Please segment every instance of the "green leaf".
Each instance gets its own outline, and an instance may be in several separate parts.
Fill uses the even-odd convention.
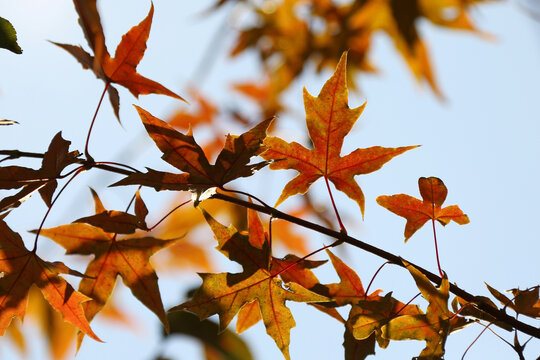
[[[4,48],[8,50],[17,54],[22,54],[22,50],[17,42],[17,35],[15,30],[12,24],[7,20],[1,17],[0,18],[0,48]]]

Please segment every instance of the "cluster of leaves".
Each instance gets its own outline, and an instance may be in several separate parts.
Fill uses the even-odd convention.
[[[223,144],[210,147],[217,156],[213,163],[209,160],[208,147],[197,144],[191,128],[184,134],[173,126],[185,127],[186,122],[210,122],[216,111],[201,97],[200,115],[177,116],[177,121],[165,122],[140,107],[136,109],[148,134],[163,154],[161,158],[181,172],[176,174],[147,168],[145,173],[94,161],[89,155],[69,150],[70,143],[57,133],[43,157],[40,170],[17,165],[0,167],[0,189],[18,191],[0,200],[0,336],[10,328],[14,337],[19,336],[11,320],[24,317],[29,289],[35,283],[53,309],[78,329],[77,344],[79,348],[85,335],[101,342],[89,324],[109,303],[118,275],[138,300],[159,318],[166,332],[189,334],[203,341],[208,358],[229,358],[248,359],[252,357],[244,343],[226,328],[236,316],[236,330],[239,334],[262,320],[269,336],[273,339],[285,358],[289,359],[290,332],[296,323],[285,301],[304,302],[344,324],[345,359],[363,359],[374,353],[376,344],[384,350],[392,340],[418,340],[426,343],[418,359],[442,359],[448,335],[473,322],[483,320],[507,330],[515,329],[504,312],[508,307],[518,314],[540,319],[539,286],[524,290],[512,289],[512,300],[489,286],[489,292],[504,305],[501,311],[489,298],[456,296],[448,308],[452,286],[439,265],[440,277],[395,256],[386,259],[408,270],[428,305],[424,310],[410,301],[397,300],[390,291],[364,289],[360,276],[329,249],[350,241],[332,194],[331,183],[356,203],[362,216],[366,210],[364,194],[354,177],[376,171],[393,158],[418,146],[360,148],[345,156],[340,156],[343,142],[365,107],[349,108],[346,65],[348,55],[356,69],[367,68],[366,56],[371,34],[380,28],[388,32],[414,71],[427,79],[435,87],[423,44],[416,30],[416,20],[422,16],[439,25],[473,30],[465,9],[472,1],[429,2],[361,1],[337,5],[330,1],[286,1],[282,4],[274,3],[275,9],[261,8],[256,11],[266,22],[264,27],[245,30],[240,37],[236,52],[251,46],[259,47],[264,60],[279,53],[284,59],[275,72],[281,92],[301,70],[306,61],[320,57],[319,68],[335,63],[337,54],[341,56],[333,74],[316,98],[304,90],[307,129],[313,146],[309,149],[298,143],[267,136],[272,117],[260,122],[239,136],[227,135]],[[34,193],[39,192],[49,211],[64,188],[58,191],[58,180],[72,175],[64,187],[81,172],[97,167],[127,175],[113,186],[139,185],[161,190],[192,192],[195,208],[172,230],[165,227],[178,222],[170,215],[159,237],[146,219],[149,211],[138,190],[134,196],[134,212],[107,210],[92,189],[96,214],[78,219],[69,224],[37,230],[32,251],[27,249],[20,235],[10,229],[4,219]],[[307,248],[301,239],[296,246],[288,244],[289,254],[282,258],[274,256],[275,238],[290,233],[285,225],[265,228],[252,203],[223,194],[228,193],[247,194],[227,187],[236,179],[250,177],[266,166],[273,170],[290,169],[299,172],[284,188],[275,206],[297,194],[306,194],[312,183],[323,178],[340,229],[335,242],[306,254]],[[135,68],[144,55],[153,15],[153,4],[147,17],[124,35],[112,59],[108,53],[95,1],[74,0],[92,55],[78,46],[54,43],[67,51],[105,83],[117,117],[119,104],[118,93],[111,83],[126,86],[134,95],[156,93],[184,100],[160,84],[139,75]],[[429,220],[445,225],[452,221],[462,225],[470,221],[457,205],[442,207],[447,195],[447,187],[436,176],[418,180],[422,200],[403,194],[377,197],[378,204],[407,219],[404,232],[406,241]],[[200,273],[202,284],[189,299],[166,312],[162,302],[156,272],[149,259],[158,251],[169,254],[172,263],[182,263],[193,254],[208,272]],[[241,273],[212,273],[206,259],[207,248],[179,236],[202,223],[207,223],[218,243],[217,250],[243,268]],[[83,274],[60,262],[45,261],[37,253],[39,235],[46,236],[66,249],[66,254],[93,255]],[[336,283],[321,283],[313,271],[327,262],[308,259],[323,250],[340,280]],[[316,32],[305,19],[298,17],[297,7],[308,4],[309,16],[322,19],[338,41],[331,40],[328,31]],[[226,211],[239,219],[240,227],[222,225],[210,213]],[[269,37],[271,44],[285,40],[301,42],[286,46],[293,54],[276,47],[263,48],[262,37]],[[82,277],[77,291],[62,278],[62,273]],[[241,204],[248,208],[247,214],[215,200],[211,196]],[[448,6],[458,9],[456,18],[448,19],[441,15]],[[279,218],[279,211],[258,199],[266,213]],[[219,326],[211,321],[195,322],[192,313],[203,320],[214,314],[219,315]],[[221,338],[209,336],[207,332],[217,330],[223,333]],[[289,216],[298,224],[306,226],[306,220]],[[342,315],[344,306],[351,306],[345,320]],[[25,156],[20,152],[14,152],[7,159]],[[516,344],[514,349],[520,353],[525,345]],[[251,163],[254,156],[260,156],[265,160]],[[351,48],[350,53],[341,53],[341,47]]]
[[[469,13],[469,8],[485,0],[453,0],[449,1],[417,0],[355,0],[341,1],[319,0],[270,0],[258,2],[233,0],[217,2],[216,9],[229,2],[240,2],[256,17],[255,22],[250,18],[249,24],[238,29],[239,34],[231,54],[235,56],[249,49],[256,51],[268,75],[265,82],[268,99],[265,109],[265,114],[272,114],[281,108],[279,96],[306,68],[305,63],[313,63],[318,70],[334,68],[343,52],[349,50],[349,61],[352,69],[351,82],[359,72],[375,72],[376,68],[369,59],[374,36],[382,32],[391,38],[397,50],[403,58],[414,75],[420,81],[425,80],[437,95],[443,97],[436,81],[429,56],[428,48],[418,28],[420,23],[427,20],[434,25],[446,28],[463,30],[480,34],[474,25]]]

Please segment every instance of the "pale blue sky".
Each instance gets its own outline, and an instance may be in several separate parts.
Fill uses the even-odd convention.
[[[375,204],[377,195],[403,193],[418,196],[417,179],[422,176],[439,176],[450,189],[446,204],[458,204],[472,219],[467,226],[450,225],[438,231],[442,264],[451,280],[472,293],[488,296],[483,280],[500,290],[537,285],[540,280],[538,218],[540,171],[540,25],[525,14],[513,1],[480,6],[472,12],[478,27],[496,37],[491,42],[474,35],[438,29],[426,22],[420,28],[429,46],[436,74],[446,101],[439,101],[426,87],[417,85],[387,36],[376,36],[371,60],[380,67],[380,74],[360,79],[362,94],[351,94],[350,106],[358,106],[367,98],[367,108],[344,143],[344,154],[357,147],[423,145],[391,161],[381,171],[356,178],[366,195],[366,214],[363,223],[356,205],[342,194],[335,195],[352,235],[436,271],[430,227],[422,228],[407,244],[403,244],[403,220]],[[71,1],[0,0],[2,14],[16,27],[24,54],[20,57],[4,51],[0,52],[0,116],[19,121],[21,125],[1,128],[1,149],[17,148],[28,151],[43,151],[58,130],[77,148],[82,150],[88,125],[104,85],[90,71],[84,71],[72,57],[45,40],[86,45]],[[138,69],[140,73],[187,97],[189,82],[215,29],[222,23],[223,12],[205,18],[197,15],[212,2],[169,2],[156,0],[153,26],[146,55]],[[169,169],[149,139],[139,142],[136,149],[127,147],[130,142],[141,139],[142,126],[131,104],[136,104],[163,118],[182,104],[164,96],[142,96],[138,101],[121,88],[121,113],[124,129],[117,125],[108,102],[101,108],[91,146],[94,158],[129,162],[132,166]],[[141,329],[136,333],[95,320],[92,327],[107,342],[104,345],[86,339],[77,359],[151,359],[159,348],[156,341],[160,326],[155,316],[139,303],[119,284],[120,302],[140,318]],[[298,323],[291,336],[292,359],[332,359],[341,357],[342,329],[334,320],[303,305],[288,303]],[[106,189],[117,177],[96,171],[79,177],[55,208],[45,226],[56,226],[89,214],[91,207],[87,185],[96,188],[109,208],[122,209],[133,189]],[[255,79],[258,70],[249,54],[231,62],[224,56],[233,39],[228,35],[216,53],[219,58],[201,88],[213,99],[226,103],[242,101],[227,87],[231,79]],[[148,1],[99,2],[107,40],[111,53],[123,33],[146,16],[150,5]],[[285,95],[295,115],[281,117],[286,126],[275,133],[290,141],[302,141],[305,137],[301,86],[316,95],[331,72],[315,76],[305,75]],[[411,277],[401,270],[387,266],[373,284],[405,301],[417,293]],[[8,225],[22,234],[37,227],[45,209],[37,196],[7,217]],[[272,204],[292,173],[264,171],[256,175],[249,189]],[[470,351],[467,358],[515,359],[512,349],[487,332]],[[258,360],[280,359],[281,354],[260,323],[244,334]],[[383,260],[344,245],[339,252],[367,283]],[[183,290],[198,283],[196,279],[183,275],[160,278],[165,308],[177,305]],[[446,359],[457,359],[483,328],[474,325],[448,338]],[[392,342],[387,350],[377,350],[377,359],[404,359],[416,356],[425,345],[421,342]],[[164,353],[174,359],[195,359],[201,349],[190,341],[170,341]],[[157,209],[172,195],[147,190],[143,194],[151,209]],[[42,238],[41,255],[55,261],[62,250]],[[540,354],[540,341],[530,341],[527,353],[532,359]],[[324,202],[327,196],[321,182],[309,191]],[[9,359],[16,355],[10,345],[1,340],[1,355]],[[42,358],[43,343],[31,347],[29,358]],[[330,271],[321,271],[320,278],[327,282],[338,281]],[[330,240],[310,234],[315,247]],[[245,129],[223,127],[224,131],[239,133]],[[283,204],[285,210],[295,203],[294,197]],[[275,183],[275,192],[267,189],[268,183]],[[233,185],[239,188],[249,182],[239,182]],[[70,262],[83,271],[81,263]],[[511,335],[498,331],[511,341]]]

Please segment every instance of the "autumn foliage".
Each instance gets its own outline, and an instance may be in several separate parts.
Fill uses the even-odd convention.
[[[38,170],[17,163],[0,166],[0,187],[7,195],[0,200],[0,335],[10,334],[15,342],[22,337],[17,319],[23,319],[35,284],[49,305],[39,305],[38,318],[46,319],[53,358],[73,357],[61,344],[76,339],[77,349],[86,341],[106,341],[92,325],[93,318],[102,315],[131,325],[123,311],[112,300],[116,281],[120,278],[136,299],[157,316],[165,332],[186,334],[202,341],[207,359],[252,359],[249,347],[227,327],[236,319],[236,333],[242,333],[261,321],[285,359],[290,359],[291,330],[296,325],[290,301],[323,313],[342,325],[344,353],[347,360],[358,360],[385,350],[392,341],[415,340],[425,343],[420,354],[407,354],[402,358],[443,359],[448,336],[467,325],[479,324],[479,330],[497,327],[517,334],[510,345],[521,359],[527,342],[519,343],[518,332],[538,341],[540,330],[530,321],[540,318],[539,285],[512,289],[510,297],[487,284],[492,299],[465,291],[443,270],[437,245],[436,224],[469,224],[469,218],[458,205],[443,206],[449,190],[438,177],[420,177],[418,181],[421,199],[405,194],[377,196],[377,204],[406,219],[404,237],[406,242],[431,219],[439,275],[398,256],[350,236],[346,219],[341,217],[334,190],[342,192],[354,202],[359,222],[368,211],[358,176],[373,173],[410,150],[422,151],[418,144],[399,144],[395,147],[371,146],[342,155],[342,146],[367,105],[349,106],[349,88],[356,88],[355,75],[376,70],[368,59],[373,34],[386,33],[417,79],[426,82],[439,98],[443,98],[416,20],[423,19],[442,27],[478,33],[467,9],[482,0],[455,1],[391,0],[339,1],[284,0],[260,6],[248,1],[218,1],[208,12],[219,11],[233,3],[244,4],[258,21],[256,25],[240,29],[231,53],[233,57],[250,49],[257,52],[265,72],[261,80],[231,86],[257,104],[262,118],[247,120],[241,113],[229,114],[233,122],[247,129],[239,135],[216,135],[212,142],[196,141],[200,126],[214,126],[219,120],[220,108],[198,92],[179,91],[193,95],[199,110],[182,110],[162,120],[150,110],[134,105],[146,132],[173,170],[162,172],[159,158],[143,170],[112,161],[96,161],[90,154],[92,128],[106,92],[119,121],[120,96],[115,86],[126,87],[133,95],[162,94],[181,101],[185,98],[136,72],[144,56],[153,20],[154,6],[150,2],[148,15],[122,37],[112,58],[107,48],[96,1],[73,0],[89,48],[53,41],[106,84],[88,131],[86,143],[73,145],[59,132],[41,154],[1,148],[4,162],[26,157],[42,159]],[[66,219],[65,225],[43,226],[59,197],[70,197],[69,184],[82,173],[99,169],[116,175],[110,186],[133,189],[124,209],[109,210],[91,187],[95,211],[82,218]],[[332,69],[333,73],[314,97],[304,88],[305,134],[308,138],[287,139],[270,135],[280,126],[280,114],[287,109],[280,96],[305,70],[308,62],[319,71]],[[164,307],[157,273],[188,271],[193,264],[202,269],[200,286],[170,310]],[[296,171],[293,178],[285,184],[274,206],[267,204],[268,196],[234,184],[257,182],[260,169]],[[372,281],[386,264],[410,275],[411,287],[417,286],[419,294],[412,299],[398,299],[391,289],[371,289]],[[27,198],[40,194],[46,209],[26,240],[9,227],[11,212],[24,212]],[[357,247],[386,261],[370,281],[362,278],[341,258],[345,247]],[[74,269],[40,251],[41,243],[51,240],[65,249],[65,255],[90,255],[89,261]],[[151,224],[147,216],[151,213],[142,197],[154,191],[169,191],[172,210],[155,211],[160,220]],[[0,46],[18,53],[17,37],[10,23],[0,17]],[[328,194],[321,207],[313,204],[310,186],[320,180]],[[320,247],[297,230],[302,227],[328,236],[328,244]],[[216,250],[241,271],[219,272],[220,263],[211,260]],[[324,266],[339,278],[338,283],[321,282],[314,271]],[[192,233],[203,227],[210,229],[215,239],[202,244]],[[300,199],[294,209],[284,213],[276,208],[291,197]],[[67,331],[61,340],[52,336],[64,330],[58,315],[76,328],[76,333]],[[69,274],[80,278],[77,290],[63,277]],[[0,125],[15,125],[14,121],[2,119]],[[219,325],[207,318],[218,314]],[[277,250],[289,252],[284,256],[276,256]],[[415,300],[423,296],[427,305]],[[217,220],[225,214],[228,222]]]

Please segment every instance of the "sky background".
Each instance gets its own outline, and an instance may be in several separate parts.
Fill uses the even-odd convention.
[[[334,193],[351,235],[399,255],[436,272],[432,234],[428,225],[416,233],[407,244],[403,243],[404,220],[375,204],[376,196],[404,193],[419,197],[417,181],[420,176],[438,176],[450,189],[446,205],[457,204],[472,220],[466,227],[453,224],[437,229],[441,262],[451,281],[474,294],[488,296],[483,281],[500,290],[538,285],[540,278],[538,212],[540,197],[540,23],[527,14],[516,0],[482,5],[472,11],[477,26],[493,38],[440,29],[422,22],[421,33],[429,47],[437,79],[446,100],[440,101],[427,87],[416,83],[387,36],[375,35],[371,58],[380,73],[359,78],[361,92],[350,93],[349,106],[358,106],[367,100],[367,107],[343,145],[343,155],[358,147],[423,145],[391,161],[378,172],[356,178],[366,195],[366,213],[363,222],[356,204],[338,192]],[[0,51],[0,117],[17,120],[21,125],[0,128],[0,148],[43,152],[59,129],[75,149],[83,150],[88,126],[104,85],[89,71],[84,71],[72,57],[46,40],[87,46],[71,1],[0,1],[1,16],[11,21],[18,33],[22,56]],[[202,15],[212,2],[176,2],[155,0],[154,20],[147,51],[137,71],[189,99],[188,89],[195,85],[213,101],[228,105],[243,102],[230,88],[230,82],[256,79],[260,70],[252,53],[230,60],[226,55],[234,40],[234,33],[226,34],[211,55],[217,59],[202,81],[195,72],[214,33],[221,27],[226,11]],[[187,105],[163,96],[148,95],[137,100],[120,88],[122,127],[117,124],[108,101],[101,107],[90,149],[95,160],[115,160],[135,166],[171,170],[149,138],[142,136],[143,128],[132,104],[136,104],[162,118]],[[139,327],[134,331],[111,325],[96,317],[91,326],[106,343],[102,344],[86,339],[76,359],[153,359],[159,352],[174,359],[195,359],[201,356],[200,345],[185,339],[171,339],[163,347],[159,345],[160,325],[154,315],[133,298],[119,281],[116,288],[119,303],[135,316]],[[298,325],[291,333],[291,354],[293,359],[340,359],[343,328],[334,320],[303,305],[288,302]],[[98,191],[108,209],[123,209],[133,192],[133,188],[106,188],[119,177],[95,170],[76,178],[45,223],[46,228],[67,223],[92,212],[89,184]],[[292,112],[280,118],[281,126],[273,133],[289,141],[303,141],[306,133],[302,99],[302,85],[316,96],[331,72],[314,75],[310,66],[284,96]],[[148,1],[119,0],[99,3],[108,48],[111,53],[123,34],[146,16],[150,5]],[[294,172],[263,170],[250,180],[232,183],[239,190],[245,187],[272,204]],[[7,217],[7,222],[30,245],[33,239],[25,231],[37,228],[46,209],[37,195]],[[382,271],[373,284],[406,302],[418,292],[409,274],[390,265]],[[182,301],[182,293],[199,283],[195,277],[183,274],[160,274],[160,285],[166,310]],[[335,251],[367,282],[383,261],[359,250],[344,245]],[[515,359],[514,352],[493,335],[486,332],[469,352],[467,358]],[[256,358],[266,360],[282,358],[279,351],[260,323],[244,334]],[[446,359],[458,359],[482,329],[477,324],[451,335],[447,343]],[[424,342],[392,342],[387,350],[377,349],[377,359],[403,359],[418,355]],[[30,320],[25,322],[24,331],[32,341],[27,358],[42,359],[45,345]],[[146,189],[142,194],[150,209],[159,215],[174,195]],[[58,261],[64,251],[45,238],[40,240],[40,256]],[[0,356],[12,359],[20,356],[5,339],[0,339]],[[328,198],[322,182],[316,183],[309,192],[323,203]],[[526,353],[531,359],[540,355],[540,341],[530,341]],[[311,233],[307,233],[314,249],[332,240]],[[328,269],[316,273],[325,283],[339,281]],[[234,269],[215,255],[218,272]],[[223,126],[223,133],[242,133],[246,128]],[[279,209],[292,209],[297,200],[291,197]],[[84,263],[61,259],[83,271]],[[511,341],[512,335],[496,330]],[[209,136],[203,131],[195,137]]]

